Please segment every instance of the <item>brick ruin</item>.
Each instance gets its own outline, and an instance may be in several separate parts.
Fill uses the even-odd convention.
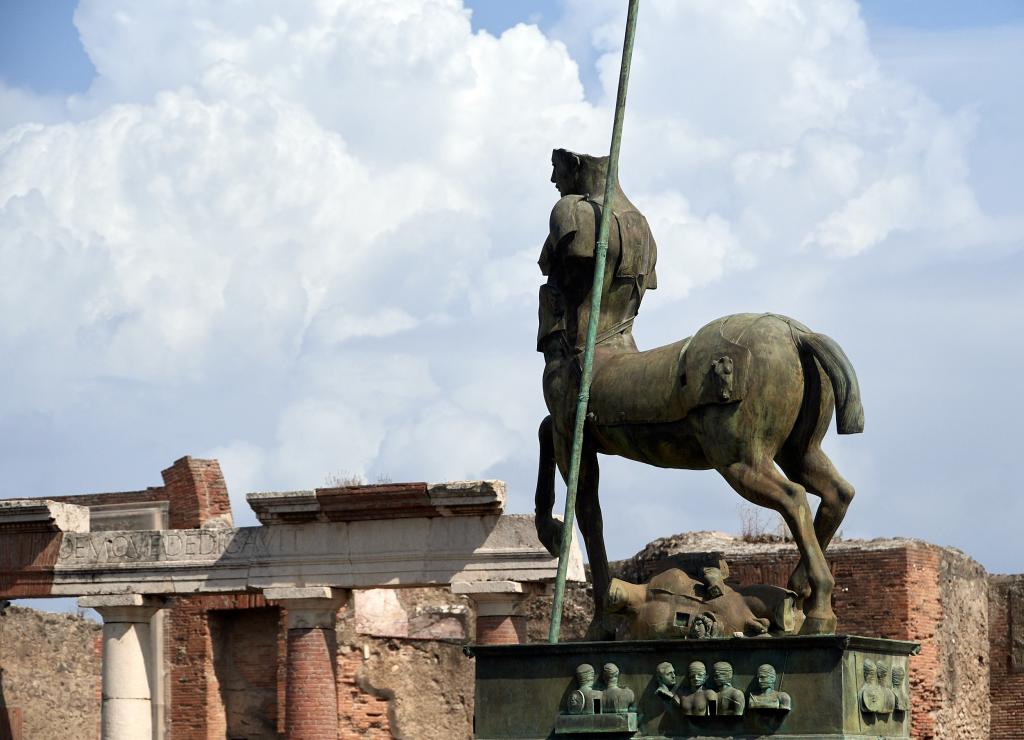
[[[268,599],[266,593],[188,593],[167,595],[151,623],[154,649],[162,658],[154,673],[154,737],[175,739],[313,737],[364,738],[450,738],[471,736],[473,708],[473,667],[460,648],[466,642],[544,640],[550,598],[535,592],[459,594],[456,587],[353,590],[352,597],[336,605],[334,628],[291,631],[288,599]],[[912,735],[916,738],[1021,738],[1024,729],[1024,576],[991,575],[961,552],[913,539],[834,542],[827,555],[837,583],[835,598],[840,632],[921,642],[921,654],[911,661]],[[68,736],[97,737],[100,733],[100,625],[68,615],[49,615],[11,605],[0,618],[0,740]],[[163,473],[165,485],[141,491],[66,497],[60,500],[89,507],[93,531],[217,528],[232,523],[227,492],[216,461],[184,458]],[[736,581],[784,584],[797,558],[792,544],[749,543],[724,535],[702,533],[657,540],[632,559],[615,564],[616,573],[629,580],[646,580],[664,559],[680,552],[723,551]],[[60,533],[22,531],[0,550],[0,599],[50,595]],[[312,697],[313,687],[336,698],[337,714],[331,727],[301,727],[305,717],[293,709]],[[562,639],[581,636],[591,614],[585,583],[570,586]],[[300,676],[307,696],[289,698],[288,689]]]

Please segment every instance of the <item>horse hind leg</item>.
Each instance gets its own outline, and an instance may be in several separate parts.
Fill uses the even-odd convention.
[[[789,478],[820,497],[821,501],[814,518],[814,529],[816,538],[822,551],[826,549],[840,527],[855,493],[855,488],[841,476],[829,458],[820,448],[815,446],[794,463],[781,463],[783,470]],[[805,561],[802,557],[790,579],[789,587],[804,599],[810,591]]]
[[[831,598],[834,582],[817,539],[804,487],[788,479],[778,471],[770,459],[758,463],[737,462],[717,469],[727,482],[742,496],[753,503],[773,509],[780,513],[794,535],[803,562],[807,564],[807,577],[810,584],[810,593],[804,605],[806,615],[801,634],[835,634],[836,618],[831,606]]]

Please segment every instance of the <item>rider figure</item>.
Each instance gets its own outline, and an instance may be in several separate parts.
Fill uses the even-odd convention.
[[[563,329],[576,338],[575,352],[581,353],[585,342],[593,277],[593,264],[606,182],[607,157],[595,157],[555,148],[552,153],[552,181],[562,196],[551,211],[549,234],[540,253],[539,266],[549,282],[541,288],[538,350],[542,351],[546,338]],[[609,233],[598,342],[626,342],[635,350],[629,330],[646,290],[656,288],[656,244],[646,219],[616,184]],[[566,306],[578,306],[577,312],[566,312]]]

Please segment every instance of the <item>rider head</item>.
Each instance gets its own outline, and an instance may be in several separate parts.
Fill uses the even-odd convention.
[[[562,197],[571,194],[601,196],[604,191],[608,158],[575,153],[564,149],[554,149],[552,153],[552,171],[551,180]]]

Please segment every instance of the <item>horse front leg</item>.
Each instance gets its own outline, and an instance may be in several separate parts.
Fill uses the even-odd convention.
[[[804,606],[806,617],[800,634],[835,634],[836,619],[831,603],[834,581],[817,539],[805,489],[800,485],[788,479],[777,470],[770,459],[758,463],[737,462],[716,469],[741,496],[755,504],[774,509],[781,514],[794,536],[807,572],[811,592]]]
[[[588,631],[588,637],[602,640],[613,639],[613,630],[604,624],[604,607],[610,583],[610,578],[603,531],[603,521],[598,492],[599,488],[599,468],[596,451],[585,446],[581,457],[580,472],[577,490],[576,511],[577,520],[584,540],[591,571],[594,611],[594,616]]]

